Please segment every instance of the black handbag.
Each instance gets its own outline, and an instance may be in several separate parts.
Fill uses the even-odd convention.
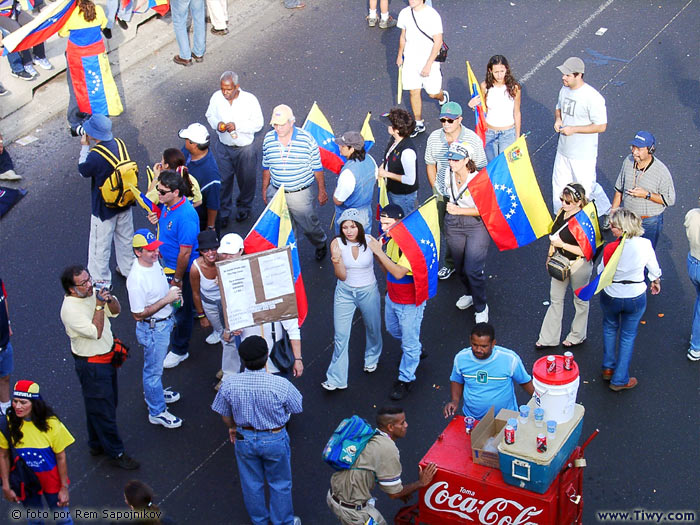
[[[564,281],[570,277],[571,262],[567,257],[557,251],[555,254],[550,257],[547,263],[547,269],[550,276],[560,281]]]
[[[6,415],[0,415],[0,430],[6,439],[9,448],[10,462],[9,483],[11,489],[20,501],[24,501],[28,497],[38,495],[43,493],[40,482],[35,472],[29,467],[21,456],[17,454],[11,443],[11,439],[9,433],[9,428]]]
[[[282,339],[278,341],[276,337],[275,322],[272,322],[272,333],[273,345],[270,354],[270,358],[274,365],[282,372],[288,372],[294,367],[295,357],[291,347],[291,343],[287,332],[283,329],[283,335]]]
[[[446,61],[449,48],[443,39],[442,45],[435,60],[437,62],[441,62],[441,63]],[[435,41],[431,36],[426,33],[418,26],[413,9],[411,9],[411,13],[416,27],[419,31],[433,42]]]

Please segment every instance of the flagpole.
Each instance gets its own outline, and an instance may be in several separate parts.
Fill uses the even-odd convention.
[[[256,221],[251,228],[246,237],[254,230],[259,223],[261,219],[272,203],[277,196],[278,191],[284,191],[284,185],[281,185],[278,190],[269,201],[265,208],[264,209],[261,213]]]

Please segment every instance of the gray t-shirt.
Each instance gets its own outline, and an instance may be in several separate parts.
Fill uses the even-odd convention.
[[[607,115],[605,101],[602,95],[589,85],[584,83],[580,88],[573,90],[563,85],[560,91],[556,108],[561,111],[562,121],[562,126],[580,126],[592,124],[607,124]],[[598,133],[576,133],[568,136],[560,135],[558,144],[557,153],[571,159],[588,159],[597,158]]]
[[[622,206],[642,217],[656,216],[664,212],[667,206],[674,206],[676,199],[676,193],[671,175],[667,167],[658,159],[654,158],[644,171],[637,169],[632,154],[624,160],[615,184],[615,191],[622,194]],[[637,186],[644,188],[650,192],[660,194],[665,204],[660,204],[646,199],[629,195],[625,192]]]

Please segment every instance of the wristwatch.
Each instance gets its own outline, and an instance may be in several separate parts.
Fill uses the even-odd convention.
[[[99,305],[95,307],[95,309],[96,311],[100,311],[104,310],[104,305]]]
[[[179,283],[182,282],[182,279],[180,278],[173,277],[172,281],[175,283]]]
[[[646,200],[650,200],[652,195],[652,193],[650,192],[648,192],[645,198]]]

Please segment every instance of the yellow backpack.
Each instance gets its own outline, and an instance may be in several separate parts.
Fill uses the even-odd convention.
[[[97,144],[91,150],[101,155],[113,168],[112,174],[108,177],[100,188],[101,195],[107,207],[112,208],[125,208],[131,205],[135,201],[135,197],[129,189],[131,186],[138,187],[138,167],[135,161],[131,160],[129,156],[123,141],[120,139],[116,139],[119,155],[118,159],[111,151],[101,144]]]

